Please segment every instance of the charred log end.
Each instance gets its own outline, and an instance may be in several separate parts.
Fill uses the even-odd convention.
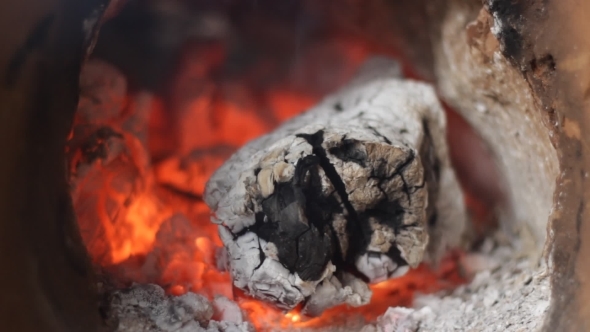
[[[234,285],[255,297],[271,302],[280,307],[289,308],[303,302],[307,314],[318,314],[328,307],[342,303],[358,306],[369,302],[367,282],[376,282],[401,275],[424,261],[426,256],[435,261],[462,234],[465,222],[462,196],[448,160],[442,111],[431,88],[426,85],[400,80],[397,70],[363,73],[348,86],[329,97],[323,103],[264,137],[247,145],[230,158],[212,177],[205,193],[205,199],[216,212],[223,240],[228,252]],[[427,253],[430,235],[434,244]],[[351,276],[349,272],[361,277],[365,282]],[[443,189],[448,196],[441,195]]]

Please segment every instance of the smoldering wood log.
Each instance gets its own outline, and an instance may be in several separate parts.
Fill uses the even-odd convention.
[[[253,296],[272,302],[281,307],[291,308],[307,299],[310,313],[317,314],[327,307],[337,304],[314,300],[314,293],[330,292],[342,302],[357,305],[366,304],[370,297],[366,285],[362,287],[343,270],[357,270],[366,281],[375,282],[400,275],[427,259],[436,260],[447,247],[459,244],[464,229],[465,219],[462,195],[449,161],[445,139],[445,117],[431,87],[426,84],[400,79],[398,68],[380,58],[367,63],[357,78],[348,86],[322,101],[319,105],[285,124],[274,132],[248,144],[229,159],[211,178],[205,191],[205,200],[215,213],[213,221],[219,224],[220,235],[227,249],[234,285]]]

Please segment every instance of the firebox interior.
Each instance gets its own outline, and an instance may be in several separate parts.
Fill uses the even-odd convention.
[[[401,27],[390,21],[400,9],[383,1],[370,1],[364,6],[347,0],[345,5],[323,4],[312,1],[261,1],[253,2],[161,1],[131,1],[116,17],[105,23],[94,54],[82,75],[81,101],[68,148],[72,194],[80,228],[91,257],[106,282],[105,293],[129,286],[132,282],[160,284],[169,294],[178,295],[191,291],[211,297],[219,294],[232,298],[235,294],[226,273],[218,270],[220,241],[215,227],[209,223],[209,211],[202,200],[206,180],[239,147],[309,107],[350,80],[362,62],[375,54],[400,60],[405,76],[430,82],[433,78],[424,67],[422,57],[410,58],[398,36]],[[371,322],[391,305],[411,306],[414,291],[429,293],[444,290],[448,293],[477,273],[496,265],[499,258],[512,260],[511,243],[497,227],[498,221],[510,224],[510,216],[501,212],[512,209],[506,195],[506,181],[496,166],[495,155],[462,117],[447,107],[448,139],[452,161],[463,189],[471,219],[471,246],[449,253],[438,268],[423,265],[391,285],[376,284],[371,307],[355,311],[344,307],[303,323],[288,321],[290,327],[322,327],[351,312]],[[262,205],[264,213],[257,215],[256,232],[264,242],[285,242],[277,251],[286,268],[310,280],[319,279],[329,255],[346,262],[343,251],[333,251],[334,238],[324,237],[317,230],[327,227],[327,214],[346,211],[349,218],[369,218],[382,213],[398,215],[399,206],[387,204],[357,215],[347,200],[344,185],[334,171],[322,146],[323,132],[299,136],[312,145],[315,153],[298,164],[291,184],[279,184]],[[286,324],[284,313],[244,298],[241,307],[259,329],[271,329]],[[364,165],[367,155],[352,138],[327,152],[342,160]],[[306,214],[313,215],[315,233],[302,226],[297,210],[287,215],[285,207],[303,197],[307,197]],[[312,171],[319,165],[333,184],[342,201],[320,195],[320,176]],[[439,178],[437,160],[430,149],[421,149],[420,159],[429,164],[425,179]],[[281,226],[290,230],[276,229],[277,223],[263,223],[263,218],[293,220]],[[270,327],[256,320],[273,314],[278,324]],[[367,232],[359,224],[349,223],[351,234]],[[400,253],[392,249],[398,266],[407,265]],[[436,211],[428,210],[430,224],[436,224]],[[307,264],[302,265],[294,254],[303,252]],[[359,242],[347,245],[366,247],[364,235]],[[305,233],[307,246],[296,243]],[[335,112],[342,112],[342,104],[333,105]],[[427,297],[420,300],[431,304],[437,302]],[[305,186],[305,194],[293,190]],[[431,139],[425,124],[426,138]]]

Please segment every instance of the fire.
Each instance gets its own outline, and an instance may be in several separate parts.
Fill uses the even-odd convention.
[[[171,86],[170,98],[166,101],[129,92],[119,81],[100,97],[109,108],[108,117],[90,116],[97,112],[96,108],[79,110],[68,148],[74,205],[84,241],[95,264],[103,269],[121,286],[134,282],[158,283],[173,295],[193,291],[209,296],[222,295],[232,298],[234,294],[228,273],[219,270],[217,256],[221,243],[202,197],[206,180],[237,148],[311,106],[325,93],[346,82],[366,57],[380,50],[357,40],[334,39],[328,43],[314,46],[303,55],[300,67],[296,66],[269,86],[259,83],[253,73],[266,73],[275,63],[267,59],[256,64],[242,76],[219,80],[219,71],[228,56],[221,45],[187,47],[180,65],[180,69]],[[342,317],[354,314],[372,321],[390,306],[411,304],[413,292],[433,292],[461,283],[455,259],[447,259],[437,271],[423,265],[399,279],[386,281],[372,286],[373,298],[370,305],[359,308],[338,307],[329,310],[320,317],[308,318],[295,311],[285,313],[257,300],[240,297],[239,304],[259,330],[292,327],[320,327],[340,321]],[[104,75],[101,64],[84,72],[90,79]],[[82,96],[81,109],[88,102]],[[98,127],[108,128],[96,135]]]
[[[251,299],[240,298],[239,304],[245,310],[253,323],[259,331],[271,330],[278,327],[282,329],[293,328],[320,328],[330,326],[337,326],[350,321],[351,317],[357,316],[367,321],[373,321],[391,306],[411,306],[414,293],[430,293],[446,289],[450,289],[466,281],[459,271],[457,263],[462,253],[454,252],[444,259],[440,266],[435,270],[424,264],[415,269],[408,272],[405,276],[375,284],[370,287],[373,293],[370,305],[354,308],[344,305],[328,309],[319,317],[311,318],[301,315],[297,309],[285,313],[267,304]]]

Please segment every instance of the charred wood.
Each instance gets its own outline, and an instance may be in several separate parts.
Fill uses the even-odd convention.
[[[307,300],[308,312],[317,314],[327,307],[337,304],[318,300],[314,293],[330,292],[340,301],[355,305],[365,304],[369,299],[367,287],[346,286],[358,282],[349,280],[344,271],[350,271],[367,282],[376,282],[401,275],[426,260],[436,261],[446,248],[460,243],[465,220],[462,196],[449,161],[445,138],[445,117],[432,89],[429,85],[398,78],[396,67],[381,58],[368,62],[351,84],[323,101],[319,105],[282,126],[274,132],[250,143],[235,154],[211,177],[205,192],[205,200],[215,213],[214,222],[218,223],[221,237],[226,247],[234,284],[251,295],[274,303],[280,307],[291,308]]]

